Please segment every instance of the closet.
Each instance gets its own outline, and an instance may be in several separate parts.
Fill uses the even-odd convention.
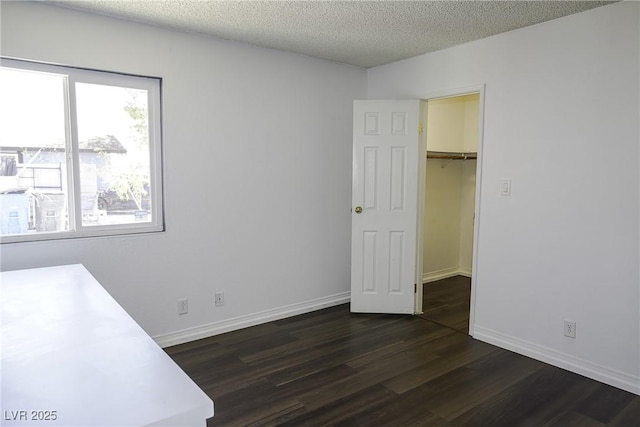
[[[429,282],[457,275],[471,276],[472,270],[475,198],[475,185],[479,121],[479,94],[465,95],[427,101],[427,158],[424,221],[423,250],[423,282]]]

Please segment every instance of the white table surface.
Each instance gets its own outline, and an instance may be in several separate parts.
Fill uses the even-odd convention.
[[[64,266],[4,272],[0,275],[1,334],[0,397],[0,425],[7,426],[205,426],[207,418],[213,417],[213,402],[138,325],[82,265]],[[50,420],[37,420],[48,415]],[[54,410],[56,419],[51,421]]]

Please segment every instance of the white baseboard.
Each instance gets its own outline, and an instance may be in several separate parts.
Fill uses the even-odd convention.
[[[474,325],[472,336],[477,339],[549,364],[584,376],[635,394],[640,396],[640,377],[631,375],[564,353],[495,331],[480,326]]]
[[[471,278],[472,276],[472,269],[468,267],[462,267],[462,265],[459,269],[459,275],[460,275]]]
[[[459,275],[462,275],[467,277],[471,277],[471,269],[464,268],[460,267],[454,267],[452,268],[444,269],[428,273],[424,273],[422,278],[422,282],[425,283],[431,282]]]
[[[164,348],[232,331],[314,311],[325,308],[346,303],[350,301],[350,292],[345,292],[304,302],[267,310],[255,313],[178,331],[166,334],[157,335],[152,337],[158,345]]]

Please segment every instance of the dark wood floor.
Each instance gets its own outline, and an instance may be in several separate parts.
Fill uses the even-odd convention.
[[[215,414],[207,426],[289,425],[294,426],[534,426],[640,426],[640,397],[473,339],[466,334],[417,316],[350,314],[348,304],[168,348],[167,352],[215,402]]]
[[[463,276],[456,276],[423,284],[423,313],[420,317],[454,329],[464,333],[468,333],[470,301],[471,279]]]

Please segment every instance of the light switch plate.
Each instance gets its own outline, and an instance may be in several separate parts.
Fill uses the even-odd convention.
[[[507,179],[502,179],[504,180],[501,180],[500,194],[503,196],[510,196],[511,194],[511,180]]]

